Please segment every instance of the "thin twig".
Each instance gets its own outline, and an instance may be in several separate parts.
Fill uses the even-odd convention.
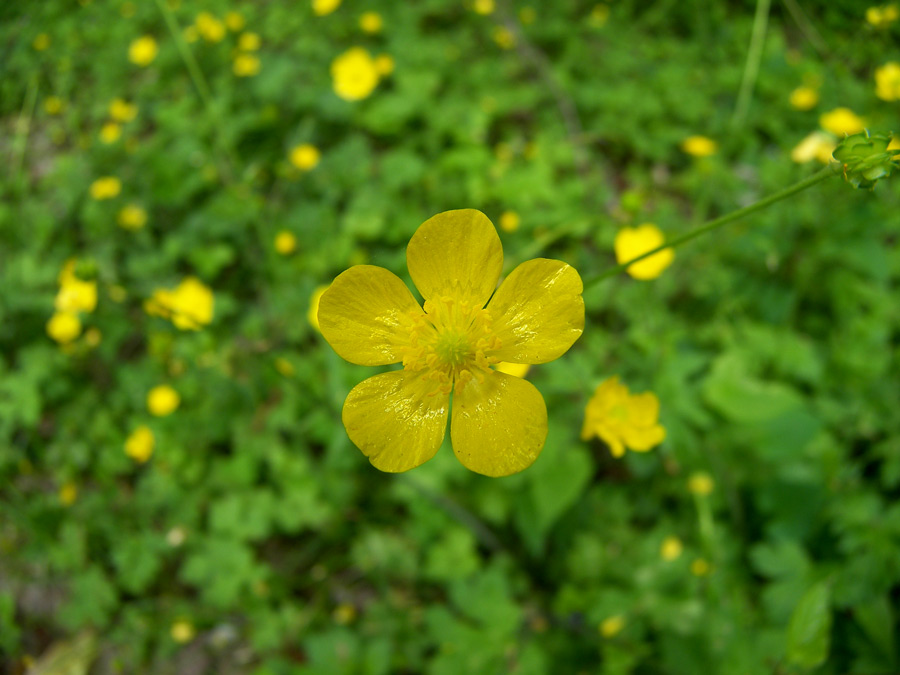
[[[764,45],[771,0],[757,0],[756,11],[754,19],[750,43],[741,84],[732,120],[732,126],[737,127],[741,126],[744,122],[748,112],[753,90],[757,79]]]

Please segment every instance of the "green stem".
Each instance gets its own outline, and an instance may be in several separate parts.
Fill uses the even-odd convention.
[[[24,167],[27,146],[38,90],[37,77],[33,77],[29,83],[19,117],[16,123],[15,139],[13,143],[14,151],[13,174],[16,178],[16,183],[20,183]]]
[[[732,125],[736,127],[742,125],[746,117],[749,107],[753,90],[758,76],[767,27],[768,17],[771,0],[757,0],[756,10],[746,62],[735,110],[732,119]]]
[[[775,203],[802,191],[834,175],[839,175],[839,164],[833,163],[813,175],[758,201],[751,205],[729,213],[681,235],[624,263],[615,266],[606,271],[584,281],[585,288],[623,271],[631,265],[649,257],[665,249],[674,248],[716,229],[726,224],[761,210]]]

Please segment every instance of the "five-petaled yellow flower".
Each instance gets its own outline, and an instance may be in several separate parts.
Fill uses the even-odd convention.
[[[143,36],[134,40],[129,47],[129,60],[135,64],[143,67],[147,66],[155,60],[158,52],[158,45],[155,39],[151,36]]]
[[[563,355],[582,334],[584,323],[582,282],[576,270],[560,260],[534,259],[517,266],[497,289],[503,263],[502,245],[493,224],[481,211],[466,209],[440,213],[419,226],[406,248],[409,274],[424,299],[424,310],[403,282],[389,270],[369,265],[356,265],[339,275],[321,297],[318,318],[322,334],[340,356],[355,364],[375,366],[403,363],[403,369],[373,376],[353,388],[344,403],[342,417],[349,436],[377,469],[392,472],[408,471],[433,457],[444,439],[452,392],[454,410],[449,432],[456,457],[470,470],[489,476],[507,476],[531,466],[543,447],[547,432],[547,411],[541,394],[529,381],[496,371],[492,366],[502,361],[526,364],[546,363]]]
[[[333,88],[336,94],[344,100],[353,101],[364,99],[370,95],[377,85],[380,77],[378,66],[368,51],[360,47],[353,47],[336,58],[331,65],[331,73],[333,81]]]
[[[848,108],[844,107],[839,107],[820,115],[820,126],[827,131],[840,137],[847,135],[853,135],[862,132],[865,128],[865,121]]]
[[[718,147],[717,143],[713,140],[707,137],[699,135],[695,135],[689,137],[682,142],[681,147],[685,153],[695,157],[707,157],[716,154]]]
[[[665,240],[664,234],[657,226],[651,223],[646,223],[633,228],[627,227],[623,228],[618,232],[614,241],[614,246],[617,262],[623,264],[662,245]],[[629,266],[626,270],[629,275],[638,280],[651,280],[659,277],[662,273],[674,260],[674,249],[666,248],[657,253]]]
[[[658,424],[659,404],[658,398],[651,392],[631,395],[627,387],[619,382],[618,376],[613,376],[599,385],[586,407],[584,423],[581,436],[584,441],[596,435],[608,445],[613,456],[620,457],[624,455],[626,447],[637,452],[645,452],[662,442],[665,438],[665,429]]]
[[[151,298],[147,299],[144,304],[144,309],[148,314],[163,317],[171,320],[176,327],[182,330],[198,330],[203,326],[211,323],[214,313],[214,298],[212,290],[195,277],[187,277],[173,290],[161,288],[155,290]]]
[[[894,101],[900,98],[900,63],[896,62],[888,62],[875,71],[876,91],[876,96],[886,101]]]
[[[155,437],[151,429],[145,425],[141,425],[132,432],[125,441],[124,448],[126,454],[139,463],[144,463],[149,460],[153,452],[155,445]]]

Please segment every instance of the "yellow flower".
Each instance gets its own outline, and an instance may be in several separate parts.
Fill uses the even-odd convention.
[[[238,49],[242,51],[257,51],[261,45],[261,40],[259,35],[254,32],[244,32],[239,36],[238,43]]]
[[[523,25],[528,25],[532,24],[536,21],[537,15],[536,10],[532,7],[528,6],[520,9],[519,14],[519,19]]]
[[[121,190],[121,181],[115,177],[102,177],[95,180],[90,187],[90,194],[93,199],[98,200],[107,200],[118,196]]]
[[[896,150],[900,151],[900,135],[893,135],[891,141],[887,147],[887,150]],[[892,155],[894,160],[900,159],[900,155]]]
[[[314,290],[310,298],[310,304],[307,315],[308,321],[316,330],[321,332],[318,317],[319,304],[322,296],[329,287],[328,285],[321,285]]]
[[[217,18],[209,12],[202,12],[196,16],[194,24],[201,37],[208,42],[214,43],[221,41],[224,37],[226,32],[225,25]]]
[[[138,110],[137,106],[120,98],[116,98],[110,103],[108,111],[111,118],[119,122],[127,122],[132,121],[136,117]]]
[[[789,102],[792,108],[802,111],[806,111],[811,109],[819,102],[819,94],[816,89],[808,86],[802,86],[793,90],[790,95]]]
[[[48,34],[44,33],[39,33],[34,39],[32,43],[33,49],[37,51],[43,51],[47,49],[50,45],[51,40]]]
[[[95,327],[92,327],[85,332],[84,340],[87,345],[92,348],[99,346],[102,340],[102,334],[100,330]]]
[[[76,485],[73,481],[68,481],[59,488],[58,497],[61,503],[65,506],[71,506],[76,501],[78,494],[78,490]]]
[[[341,5],[341,0],[312,0],[312,8],[314,13],[319,16],[325,16],[335,11]]]
[[[832,153],[835,149],[837,145],[837,140],[832,134],[820,131],[813,131],[792,149],[791,154],[792,161],[799,163],[804,163],[816,160],[827,165],[832,159]]]
[[[880,7],[876,6],[868,8],[866,12],[866,19],[869,24],[876,28],[886,28],[900,16],[900,12],[895,4],[891,4]]]
[[[695,135],[689,137],[682,142],[681,147],[685,153],[695,157],[707,157],[715,154],[718,149],[717,143],[713,140],[707,137],[699,135]]]
[[[54,340],[59,343],[64,345],[72,342],[80,335],[82,327],[81,322],[77,314],[70,312],[58,312],[52,315],[46,326],[47,334]]]
[[[194,638],[195,633],[195,629],[192,623],[186,620],[179,620],[171,625],[170,634],[174,641],[183,644],[189,642]]]
[[[279,357],[275,359],[274,365],[276,370],[284,377],[294,377],[296,370],[293,364],[287,359],[283,357]]]
[[[894,101],[900,98],[900,63],[894,62],[889,62],[875,71],[876,91],[876,95],[883,100],[888,101]]]
[[[693,560],[690,567],[691,573],[696,576],[700,577],[708,575],[710,571],[710,565],[704,558],[698,558]]]
[[[600,623],[598,629],[601,635],[605,638],[611,638],[621,632],[625,625],[624,617],[620,615],[615,615],[604,620]]]
[[[198,330],[212,321],[214,310],[214,297],[211,289],[194,277],[186,277],[174,290],[162,289],[156,289],[151,298],[146,301],[144,305],[145,311],[149,314],[170,319],[176,327],[182,330]]]
[[[130,44],[128,53],[130,61],[138,66],[145,67],[154,61],[158,52],[158,45],[155,39],[151,36],[143,36],[136,39]]]
[[[147,221],[147,212],[141,207],[135,204],[128,204],[119,211],[117,218],[117,222],[120,227],[129,230],[138,230],[144,227]]]
[[[524,378],[529,371],[531,366],[528,364],[521,364],[505,362],[500,362],[496,364],[495,369],[500,372],[517,377]]]
[[[362,14],[360,18],[360,27],[364,32],[373,34],[380,32],[383,28],[383,19],[381,15],[374,11],[370,11]]]
[[[316,167],[320,160],[320,151],[314,146],[310,144],[301,144],[290,150],[289,159],[291,164],[302,171],[309,171]]]
[[[113,143],[119,139],[121,135],[121,127],[116,122],[107,122],[102,127],[99,135],[101,140],[105,144],[109,144]]]
[[[503,49],[512,49],[515,45],[515,37],[512,31],[505,26],[496,26],[493,30],[492,36],[496,44]]]
[[[513,232],[517,230],[521,221],[519,214],[514,211],[506,211],[501,214],[499,222],[501,229],[507,232]]]
[[[680,539],[673,536],[669,536],[664,539],[660,548],[660,556],[666,561],[671,561],[677,559],[682,553],[683,549],[683,545]]]
[[[331,65],[331,71],[334,92],[341,98],[350,101],[360,100],[369,96],[378,84],[379,74],[374,61],[368,51],[360,47],[353,47],[334,59]]]
[[[145,425],[141,425],[134,430],[125,441],[124,450],[127,455],[139,463],[145,463],[152,455],[155,445],[155,438],[151,429]]]
[[[56,310],[63,313],[92,312],[96,308],[97,298],[97,286],[96,281],[83,281],[75,275],[76,260],[72,259],[65,264],[58,278],[60,288],[55,299],[54,305]]]
[[[274,242],[274,247],[278,253],[284,256],[290,255],[292,253],[296,250],[297,241],[296,236],[291,232],[286,230],[282,230],[277,233]]]
[[[473,6],[474,11],[481,15],[491,15],[495,10],[495,4],[494,0],[475,0]]]
[[[389,54],[381,54],[376,57],[374,62],[377,73],[381,76],[388,76],[395,70],[395,61]]]
[[[146,401],[148,410],[152,415],[160,417],[169,415],[179,407],[180,403],[180,396],[177,391],[168,385],[159,385],[148,392]]]
[[[651,223],[646,223],[633,228],[623,228],[618,232],[614,241],[614,246],[617,262],[623,264],[663,244],[665,239],[661,230]],[[672,263],[675,254],[673,249],[667,248],[630,266],[626,270],[629,275],[636,279],[643,280],[651,280],[659,277],[666,268]]]
[[[714,482],[711,476],[705,472],[696,472],[689,477],[688,484],[689,491],[693,494],[701,496],[706,496],[712,493],[714,489]]]
[[[864,121],[852,111],[845,107],[840,107],[825,113],[820,116],[820,126],[825,130],[840,137],[845,135],[851,135],[862,132],[865,127]]]
[[[335,608],[332,615],[335,622],[341,625],[347,625],[351,623],[355,620],[357,613],[355,608],[352,604],[346,603],[342,603]]]
[[[624,456],[626,448],[636,452],[645,452],[662,442],[665,438],[666,433],[664,428],[658,424],[659,404],[658,398],[651,392],[632,395],[627,387],[619,382],[618,376],[614,376],[599,384],[587,405],[581,437],[585,441],[596,436],[609,446],[611,453],[614,457]]]
[[[239,13],[235,11],[228,11],[225,16],[225,23],[229,30],[233,32],[240,32],[244,27],[246,22],[243,16]]]
[[[609,6],[605,4],[599,4],[594,6],[588,19],[588,22],[592,27],[597,28],[603,27],[608,21],[610,10]]]
[[[44,110],[50,115],[57,115],[62,111],[63,105],[62,99],[56,96],[49,96],[44,101]]]
[[[532,364],[549,362],[563,355],[582,334],[584,323],[583,283],[574,268],[557,260],[537,259],[520,264],[497,286],[503,263],[502,247],[496,229],[485,215],[471,208],[438,214],[419,226],[407,246],[407,264],[412,280],[425,300],[423,309],[398,277],[382,267],[357,265],[338,276],[320,300],[318,319],[323,336],[342,358],[360,365],[378,366],[403,362],[403,369],[376,375],[355,386],[344,403],[342,418],[350,439],[381,471],[400,472],[416,467],[434,456],[444,439],[452,391],[454,411],[449,430],[456,457],[470,470],[489,476],[507,476],[529,467],[541,452],[547,433],[547,410],[540,392],[526,380],[495,371],[490,366],[503,361]]]
[[[261,65],[260,59],[256,56],[252,54],[241,53],[235,56],[233,64],[233,71],[236,76],[241,77],[249,77],[257,75],[260,71]]]

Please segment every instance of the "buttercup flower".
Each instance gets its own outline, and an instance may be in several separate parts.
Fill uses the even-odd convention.
[[[839,137],[856,134],[864,130],[865,124],[863,120],[851,110],[845,107],[840,107],[825,113],[820,116],[820,126],[825,130]]]
[[[604,620],[600,623],[598,629],[601,635],[605,638],[611,638],[621,632],[625,625],[624,617],[619,615],[615,615]]]
[[[378,84],[379,74],[375,63],[368,51],[360,47],[353,47],[336,58],[331,65],[331,73],[333,81],[333,89],[340,98],[350,101],[360,100],[369,96]]]
[[[195,629],[192,623],[186,620],[179,620],[171,625],[170,634],[174,641],[183,644],[189,642],[194,638],[195,633]]]
[[[151,36],[144,36],[134,40],[130,45],[128,55],[131,62],[141,67],[145,67],[154,61],[158,52],[158,46],[156,40]]]
[[[57,115],[62,111],[63,105],[62,99],[56,96],[48,96],[44,101],[44,110],[50,115]]]
[[[685,153],[695,157],[705,157],[713,155],[717,152],[718,148],[717,143],[713,140],[707,137],[699,135],[695,135],[689,137],[682,142],[681,147]]]
[[[677,559],[682,553],[683,549],[683,545],[681,541],[678,537],[670,536],[664,539],[660,548],[660,555],[664,560],[669,561]]]
[[[133,204],[128,204],[119,211],[117,218],[117,222],[120,227],[129,230],[137,230],[142,228],[146,225],[147,219],[147,212],[140,206]]]
[[[80,335],[82,328],[81,322],[77,314],[72,312],[57,312],[51,316],[46,326],[47,334],[54,340],[62,345],[69,344]]]
[[[145,425],[141,425],[134,430],[125,441],[124,450],[127,455],[139,463],[145,463],[152,455],[155,445],[155,438],[151,429]]]
[[[137,106],[120,98],[116,98],[110,103],[109,110],[109,114],[112,119],[119,122],[127,122],[132,121],[136,117],[138,110]]]
[[[106,144],[110,144],[113,143],[119,139],[121,135],[121,127],[116,122],[107,122],[102,127],[99,135],[102,142]]]
[[[341,5],[341,0],[312,0],[312,8],[314,13],[319,16],[323,16],[333,12]]]
[[[595,28],[602,28],[607,22],[609,17],[610,11],[609,5],[603,4],[599,4],[594,6],[588,18],[588,24]]]
[[[278,253],[285,256],[289,255],[295,251],[297,242],[296,237],[292,232],[286,230],[282,230],[277,233],[274,242],[274,247]]]
[[[699,577],[706,576],[710,571],[710,565],[704,558],[698,558],[692,561],[690,568],[692,574]]]
[[[826,132],[818,131],[813,131],[792,149],[791,154],[792,161],[799,163],[804,163],[816,160],[824,164],[828,164],[832,159],[832,153],[837,145],[837,141],[834,135]]]
[[[48,34],[44,33],[39,33],[34,39],[32,43],[33,49],[37,51],[43,51],[47,49],[50,45],[51,40]]]
[[[596,436],[608,445],[613,456],[620,457],[624,455],[626,448],[636,452],[645,452],[662,442],[665,438],[665,429],[658,424],[659,402],[655,394],[648,392],[632,395],[626,386],[620,383],[618,376],[613,376],[599,385],[586,407],[584,423],[581,436],[584,441]]]
[[[484,15],[489,15],[495,11],[495,4],[494,0],[475,0],[473,6],[474,11],[479,14]]]
[[[66,262],[58,277],[60,288],[54,302],[55,309],[59,312],[73,313],[84,312],[93,312],[97,303],[97,281],[88,281],[82,280],[75,275],[76,260],[72,259]]]
[[[310,171],[319,163],[321,154],[319,150],[314,146],[310,144],[302,144],[295,147],[290,151],[289,160],[296,168],[302,171]]]
[[[700,496],[707,496],[713,492],[714,488],[714,482],[711,476],[705,472],[696,472],[689,477],[688,484],[688,488],[691,493]]]
[[[501,228],[502,229],[507,232],[513,232],[517,230],[520,224],[521,219],[518,213],[514,211],[506,211],[501,214],[499,223]]]
[[[235,11],[229,11],[225,16],[225,23],[231,32],[239,32],[245,27],[245,19],[241,14]]]
[[[661,230],[650,222],[633,228],[623,228],[617,234],[614,242],[614,246],[617,262],[622,264],[654,249],[663,244],[665,239]],[[651,280],[659,277],[662,273],[672,262],[674,258],[674,249],[667,248],[630,266],[626,270],[629,275],[636,279],[643,280]]]
[[[321,298],[318,314],[321,332],[338,354],[352,363],[374,366],[402,363],[404,369],[373,376],[353,388],[344,404],[342,418],[349,436],[377,469],[392,472],[407,471],[432,458],[444,439],[452,392],[454,409],[449,429],[455,455],[469,469],[488,476],[504,476],[523,470],[535,462],[547,435],[547,410],[540,392],[528,381],[496,371],[491,366],[503,361],[527,364],[545,363],[563,355],[583,332],[584,320],[581,279],[575,269],[560,260],[536,259],[520,264],[497,289],[503,261],[500,239],[492,223],[478,210],[466,209],[437,214],[417,228],[406,250],[410,276],[425,300],[423,309],[400,279],[388,270],[370,265],[357,265],[340,274]]]
[[[111,177],[107,176],[96,179],[91,185],[89,190],[92,198],[99,201],[111,199],[117,196],[121,190],[121,181],[116,177]]]
[[[198,330],[212,321],[214,309],[214,298],[211,289],[194,277],[187,277],[174,290],[162,289],[156,289],[152,297],[144,303],[144,309],[149,314],[170,319],[176,327],[182,330]]]
[[[240,35],[238,41],[238,49],[242,51],[256,51],[260,48],[261,42],[260,36],[254,32],[245,32]]]
[[[492,32],[492,38],[499,47],[503,49],[512,49],[515,45],[515,35],[510,29],[505,26],[496,26]]]
[[[235,56],[233,64],[233,71],[236,76],[241,77],[251,77],[256,75],[260,72],[261,64],[260,60],[256,55],[244,53],[240,53]]]
[[[381,31],[383,27],[383,18],[376,12],[370,11],[363,13],[360,17],[360,27],[364,32],[373,34]]]
[[[900,98],[900,63],[894,62],[889,62],[875,71],[876,91],[876,96],[886,101],[894,101]]]
[[[886,28],[900,17],[900,13],[896,4],[891,4],[883,6],[875,6],[869,7],[866,11],[866,19],[868,23],[874,27],[879,29]]]
[[[504,361],[496,364],[495,369],[499,372],[505,373],[517,377],[525,377],[530,369],[530,364],[524,364],[510,363]]]
[[[205,40],[213,43],[221,41],[224,37],[226,32],[225,25],[217,18],[209,12],[201,12],[195,19],[195,26],[200,36]]]
[[[149,412],[155,416],[167,416],[176,410],[180,404],[180,396],[177,391],[168,385],[159,385],[148,392],[146,401]]]
[[[374,61],[376,71],[381,76],[385,77],[389,75],[394,71],[395,65],[394,58],[387,54],[381,54],[376,57]]]
[[[65,506],[71,506],[76,501],[78,494],[78,490],[76,485],[73,481],[68,481],[59,488],[58,496],[61,503]]]
[[[789,102],[792,108],[803,111],[812,109],[819,102],[819,94],[816,89],[808,86],[801,86],[792,91],[789,98]]]

